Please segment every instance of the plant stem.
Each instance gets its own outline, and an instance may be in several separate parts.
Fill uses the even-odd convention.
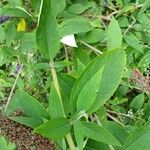
[[[56,71],[52,60],[50,63],[51,68],[51,72],[54,84],[55,87],[59,97],[61,101],[62,106],[63,106],[62,99],[60,91],[60,89],[59,85]],[[73,141],[72,137],[70,133],[69,132],[66,136],[66,139],[70,148],[70,150],[75,150],[75,145]],[[63,116],[66,117],[65,114],[64,109],[63,112]]]
[[[94,52],[98,54],[102,54],[102,52],[94,47],[83,41],[80,41],[81,43],[85,45],[85,46],[89,48]]]
[[[113,146],[111,145],[109,145],[109,149],[111,150],[115,150]]]
[[[69,56],[68,55],[67,48],[64,44],[65,55],[68,62],[69,60]],[[67,66],[67,70],[68,74],[70,71],[71,73],[70,66]]]
[[[117,123],[121,125],[122,126],[124,126],[124,124],[114,117],[108,113],[107,116]]]
[[[22,70],[23,65],[21,65],[16,77],[15,81],[11,90],[6,104],[4,110],[5,113],[11,100],[11,98],[13,94],[15,88],[18,80],[21,72]]]
[[[133,117],[128,115],[128,114],[121,113],[109,110],[107,110],[108,113],[117,114],[115,115],[127,117],[134,120],[135,119],[143,120],[141,118],[134,116]]]
[[[133,20],[133,22],[131,23],[123,34],[122,36],[125,36],[128,32],[133,26],[136,22],[136,19],[132,16],[131,16]]]
[[[69,132],[66,136],[66,139],[68,144],[70,148],[70,150],[75,150],[75,148],[76,150],[75,145],[73,141],[72,137],[70,133]]]
[[[60,89],[58,81],[57,74],[55,68],[52,61],[51,63],[50,61],[51,71],[52,77],[56,91],[57,91],[61,104],[62,108],[63,108],[62,97],[61,96]],[[63,115],[65,118],[65,113],[63,109]]]

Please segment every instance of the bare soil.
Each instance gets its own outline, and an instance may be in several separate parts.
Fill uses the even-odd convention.
[[[4,136],[5,137],[11,142],[15,143],[17,147],[18,150],[33,150],[31,149],[40,150],[55,150],[55,147],[53,143],[47,139],[44,138],[39,135],[35,134],[32,133],[32,129],[23,125],[20,124],[13,121],[12,121],[4,116],[0,113],[0,136]]]

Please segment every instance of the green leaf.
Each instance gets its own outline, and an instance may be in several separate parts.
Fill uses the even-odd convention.
[[[93,139],[99,142],[102,142],[108,144],[119,146],[121,146],[121,144],[119,142],[109,131],[102,127],[97,125],[98,124],[92,123],[82,122],[84,129],[84,133],[86,137]]]
[[[69,120],[68,120],[65,118],[56,118],[58,119],[53,119],[48,121],[35,129],[34,132],[35,133],[41,134],[43,136],[47,138],[54,139],[58,139],[62,138],[69,132],[71,128],[71,124],[70,124]]]
[[[35,32],[31,32],[29,33],[25,33],[21,39],[20,43],[20,47],[21,51],[25,52],[29,52],[33,53],[37,52],[36,48],[37,50],[36,43],[36,37]]]
[[[23,91],[17,91],[13,98],[8,106],[7,110],[6,111],[6,115],[11,119],[19,122],[28,126],[33,127],[41,125],[43,122],[43,118],[49,118],[49,114],[48,113],[42,105],[33,97],[27,93]],[[21,115],[17,116],[16,117],[15,112],[19,112],[17,111],[21,112]],[[22,118],[19,118],[20,117]]]
[[[77,99],[78,99],[78,96],[85,84],[92,78],[94,74],[100,70],[103,66],[105,66],[104,68],[103,75],[101,81],[100,87],[98,91],[97,96],[92,107],[90,108],[90,112],[92,112],[100,108],[113,94],[117,88],[121,80],[123,74],[125,63],[125,54],[123,50],[112,50],[114,51],[109,51],[95,58],[87,67],[78,79],[74,86],[72,90],[70,101],[70,111],[73,112],[75,111]],[[85,99],[87,98],[86,96]]]
[[[13,7],[18,6],[22,6],[22,1],[18,0],[9,0],[9,5]]]
[[[53,13],[56,17],[59,13],[63,12],[64,8],[65,10],[66,4],[66,0],[56,0],[58,1],[54,0],[51,0]]]
[[[149,67],[150,63],[150,51],[148,50],[140,60],[138,64],[138,67],[142,68],[143,71],[145,71],[145,69]]]
[[[143,32],[145,28],[147,30],[148,29],[149,31],[149,25],[148,27],[150,17],[145,13],[138,13],[137,19],[138,21],[141,25],[143,29]]]
[[[60,27],[60,33],[61,37],[68,35],[81,33],[91,31],[93,28],[91,23],[88,19],[81,17],[77,17],[79,18],[68,19],[66,20],[61,23],[59,29]]]
[[[59,96],[56,90],[53,81],[51,84],[51,90],[48,98],[49,100],[49,110],[51,118],[55,118],[64,117],[64,111],[62,101]]]
[[[49,60],[54,58],[58,52],[60,48],[60,38],[57,23],[56,19],[53,14],[52,12],[51,1],[49,0],[44,0],[43,3],[42,10],[41,12],[39,24],[36,35],[36,42],[39,49],[41,53],[45,58],[49,59]]]
[[[127,3],[127,5],[123,7],[123,9],[117,14],[119,15],[123,15],[121,14],[126,13],[130,12],[135,9],[135,6],[132,4],[128,4],[130,0],[125,2]]]
[[[138,95],[132,100],[130,104],[130,108],[134,109],[135,110],[139,110],[141,107],[142,109],[142,107],[144,103],[144,94],[143,93],[139,95]]]
[[[148,125],[150,124],[146,125],[143,127],[139,129],[138,129],[130,134],[128,138],[125,142],[124,147],[123,145],[123,150],[142,150],[144,147],[144,150],[149,150],[150,146],[150,141],[149,143],[150,139],[150,125]]]
[[[125,128],[116,123],[112,121],[101,121],[103,127],[109,131],[111,133],[112,133],[115,138],[122,144],[123,144],[126,139],[128,135],[128,133]]]
[[[58,74],[58,79],[61,91],[61,95],[63,100],[63,103],[65,114],[68,114],[69,112],[69,103],[71,92],[71,90],[75,82],[75,78],[74,78],[71,76],[67,74]]]
[[[101,143],[103,142],[98,142],[94,140],[90,139],[88,139],[87,143],[84,149],[85,150],[110,150],[109,145],[107,144]]]
[[[3,150],[16,150],[16,148],[15,144],[10,142],[8,143],[4,137],[0,137],[0,149]]]
[[[110,50],[121,48],[122,44],[122,35],[121,30],[117,21],[114,17],[113,17],[109,25],[108,29],[107,44],[107,49]]]
[[[144,111],[144,117],[147,119],[149,119],[150,113],[150,101],[149,103],[145,103],[144,106],[143,113]]]
[[[143,52],[144,46],[141,44],[139,43],[141,43],[139,39],[132,33],[129,33],[124,36],[124,40],[125,40],[127,44],[136,50],[140,52]]]
[[[83,65],[86,67],[92,59],[91,59],[90,55],[90,51],[85,50],[84,51],[82,47],[80,47],[75,49],[74,48],[74,53],[76,60],[75,59],[76,64],[75,65],[78,71],[78,67],[79,63],[78,60],[81,60],[79,61],[83,64],[82,67],[83,71],[85,68],[83,70]],[[81,72],[80,73],[81,75]]]
[[[7,142],[5,138],[4,137],[0,137],[0,147],[4,149],[2,150],[7,149]]]
[[[78,112],[83,110],[87,111],[92,105],[93,104],[99,90],[100,86],[103,73],[104,69],[104,65],[101,69],[100,67],[100,71],[99,69],[88,82],[84,85],[79,94],[77,100],[77,110]]]
[[[141,13],[142,12],[144,11],[150,7],[150,0],[145,0],[141,9]]]
[[[54,146],[56,146],[55,149],[58,150],[66,150],[67,149],[67,145],[64,137],[63,139],[57,140],[57,144]]]
[[[10,22],[7,27],[6,32],[6,36],[5,34],[6,38],[5,36],[6,40],[6,44],[8,47],[9,45],[10,47],[11,41],[12,43],[15,38],[17,33],[16,29],[15,25],[16,27],[15,22]]]
[[[84,33],[80,35],[79,36],[80,39],[88,43],[94,43],[104,40],[105,36],[106,35],[104,30],[100,29],[95,29],[86,33]]]
[[[39,14],[40,9],[41,5],[41,0],[31,0],[30,2],[32,7],[33,7],[35,12],[33,13],[38,14]]]
[[[66,59],[62,61],[56,61],[55,60],[54,65],[58,72],[59,72],[64,69],[64,68],[73,64],[72,62]]]
[[[129,23],[128,18],[124,16],[119,18],[118,17],[118,22],[120,27],[123,28],[128,27]]]
[[[94,6],[94,3],[92,2],[87,2],[86,4],[76,3],[70,6],[67,11],[70,13],[75,14],[81,14],[82,13],[89,8]]]
[[[43,119],[45,118],[42,119],[28,116],[14,116],[16,117],[11,116],[9,117],[8,115],[8,118],[12,120],[21,124],[23,124],[27,126],[32,128],[36,128],[37,127],[43,123]]]
[[[0,43],[2,43],[5,39],[5,34],[4,30],[0,25]]]
[[[28,13],[25,9],[20,7],[15,7],[17,8],[0,8],[0,15],[6,15],[6,14],[12,17],[18,17],[31,18],[32,17],[31,14]]]
[[[49,63],[43,62],[39,63],[38,63],[34,65],[34,68],[38,70],[42,69],[40,70],[44,69],[42,70],[48,70],[50,67]]]
[[[84,142],[84,131],[82,123],[78,120],[78,121],[75,122],[73,126],[74,126],[74,131],[75,137],[78,147],[79,150],[83,150]]]
[[[81,60],[77,58],[77,71],[78,77],[81,73],[82,75],[82,72],[85,70],[86,66],[80,61]]]
[[[122,85],[121,86],[120,85],[115,93],[115,96],[119,98],[119,99],[123,99],[126,94],[128,93],[129,87],[125,85],[126,86]]]

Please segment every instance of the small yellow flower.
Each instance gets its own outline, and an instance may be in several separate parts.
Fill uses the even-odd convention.
[[[20,21],[17,26],[17,32],[22,32],[26,30],[26,24],[25,19],[21,18]]]

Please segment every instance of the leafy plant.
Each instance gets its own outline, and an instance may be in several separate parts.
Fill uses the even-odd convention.
[[[149,150],[149,142],[150,138],[149,131],[150,126],[148,121],[150,113],[149,109],[150,107],[149,68],[150,64],[149,59],[149,9],[148,1],[139,0],[135,2],[131,0],[102,1],[78,0],[59,0],[56,4],[56,0],[33,0],[26,4],[26,1],[12,0],[4,4],[1,1],[0,16],[0,32],[0,90],[0,101],[5,103],[5,97],[8,97],[6,103],[2,108],[2,112],[10,119],[32,128],[33,132],[55,141],[57,149],[83,150],[93,149],[97,150],[101,149],[106,150],[112,149],[117,150],[127,150],[142,149]],[[0,143],[7,145],[7,142],[2,138]]]

